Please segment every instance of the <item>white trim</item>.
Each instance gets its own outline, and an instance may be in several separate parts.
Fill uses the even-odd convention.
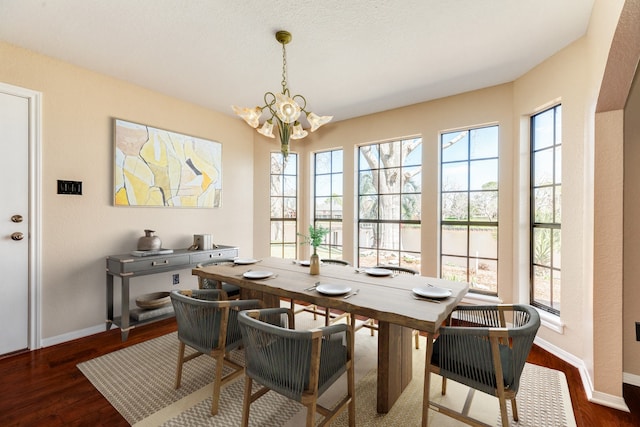
[[[583,360],[537,336],[533,342],[543,349],[566,362],[577,368],[580,374],[584,390],[588,401],[594,403],[609,407],[626,412],[630,412],[623,397],[611,395],[594,390],[593,383]]]
[[[624,383],[636,386],[636,387],[640,387],[640,375],[637,375],[629,373],[624,373],[623,371],[623,383]]]
[[[564,334],[565,325],[559,316],[555,315],[544,310],[536,309],[540,316],[541,322],[541,326],[545,327],[559,334]]]
[[[600,392],[593,390],[591,396],[588,400],[591,402],[626,412],[631,412],[627,405],[623,397],[620,397]],[[587,394],[589,398],[589,393],[587,393]]]
[[[92,335],[99,333],[105,332],[105,324],[99,325],[84,329],[70,332],[56,336],[47,338],[42,340],[42,347],[47,347],[67,342],[73,340],[86,337]]]
[[[28,161],[29,189],[29,264],[28,268],[29,280],[29,330],[28,345],[30,350],[40,349],[41,333],[41,300],[42,228],[42,159],[41,155],[42,139],[42,93],[0,82],[0,92],[28,99],[29,147]]]
[[[487,295],[473,292],[468,292],[464,297],[460,303],[474,305],[501,304],[504,302],[496,296]]]

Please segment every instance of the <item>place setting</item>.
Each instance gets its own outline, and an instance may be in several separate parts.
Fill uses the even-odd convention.
[[[234,266],[243,265],[249,265],[257,263],[261,261],[261,260],[250,258],[236,258],[232,261]]]
[[[378,268],[372,267],[370,268],[357,268],[356,271],[358,273],[364,273],[371,276],[380,277],[389,277],[389,276],[393,277],[398,274],[396,273],[391,270],[383,268]]]
[[[242,277],[253,280],[260,280],[276,278],[277,276],[278,275],[270,271],[248,270],[246,272],[242,273]]]
[[[439,303],[445,300],[452,295],[451,289],[439,287],[428,283],[424,286],[418,287],[413,288],[411,295],[414,299],[426,301],[435,303]]]
[[[298,265],[306,267],[309,267],[311,263],[310,264],[310,260],[294,260],[293,262]],[[324,262],[320,261],[320,265],[324,264],[322,263]]]
[[[321,284],[320,282],[316,282],[313,286],[305,289],[305,291],[316,291],[321,294],[331,296],[343,296],[344,299],[347,299],[359,293],[359,288],[352,292],[352,288],[349,286],[341,284],[334,284],[330,283],[326,284]]]

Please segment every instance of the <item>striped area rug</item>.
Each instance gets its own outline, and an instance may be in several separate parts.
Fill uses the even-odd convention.
[[[185,364],[181,389],[173,389],[178,344],[177,333],[167,335],[96,358],[78,365],[79,369],[132,426],[239,426],[241,417],[244,383],[244,377],[239,378],[222,389],[219,414],[213,417],[210,413],[212,387],[211,382],[215,364],[210,357],[201,356]],[[419,426],[421,421],[422,388],[424,368],[424,340],[420,350],[414,350],[413,365],[414,379],[387,415],[376,414],[376,373],[377,337],[371,337],[368,330],[362,328],[356,335],[356,386],[357,426]],[[519,422],[515,423],[510,419],[513,426],[541,427],[576,426],[564,373],[546,368],[527,364],[518,396]],[[283,426],[292,427],[304,425],[306,410],[303,406],[270,391],[251,405],[250,426]],[[460,408],[465,404],[468,388],[449,380],[446,397],[440,395],[440,376],[432,375],[431,399],[451,408]],[[473,396],[470,414],[490,425],[501,425],[497,399],[477,391]],[[346,391],[346,381],[343,377],[321,397],[320,403],[328,407],[340,399]],[[465,424],[431,410],[429,426],[460,426]],[[346,412],[331,425],[348,426]],[[232,355],[236,360],[242,362],[243,354],[239,350]]]

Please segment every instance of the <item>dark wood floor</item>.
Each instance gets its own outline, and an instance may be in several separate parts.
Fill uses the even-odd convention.
[[[121,342],[119,330],[113,330],[63,344],[0,359],[0,426],[106,426],[113,427],[129,425],[76,367],[78,363],[176,330],[175,319],[169,319],[134,329],[125,343]],[[567,379],[578,427],[640,426],[640,388],[624,385],[624,395],[631,412],[627,413],[588,402],[577,369],[535,346],[529,357],[529,362],[545,366],[565,372]]]

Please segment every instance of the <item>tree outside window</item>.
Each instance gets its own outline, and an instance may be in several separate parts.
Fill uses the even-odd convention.
[[[420,233],[421,227],[422,140],[421,138],[415,138],[374,144],[358,147],[358,265],[363,266],[372,266],[381,264],[406,266],[420,271],[421,263]]]

